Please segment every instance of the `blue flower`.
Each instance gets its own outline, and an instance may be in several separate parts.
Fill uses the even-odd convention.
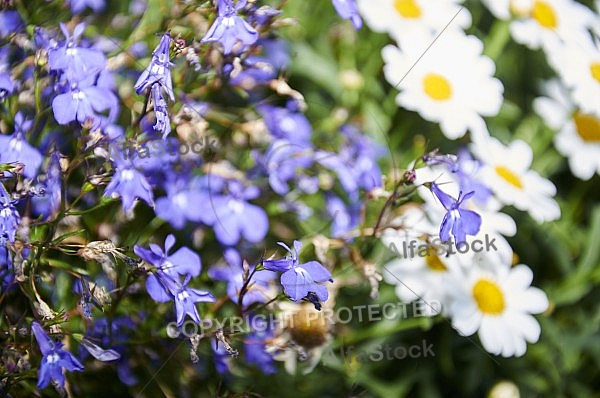
[[[218,16],[201,41],[202,43],[209,42],[221,42],[224,54],[230,54],[234,45],[238,42],[242,42],[242,48],[240,52],[247,46],[252,45],[258,40],[258,32],[236,13],[246,5],[247,0],[240,0],[234,5],[232,0],[217,0],[218,6]]]
[[[86,7],[90,7],[93,11],[97,13],[103,10],[105,6],[105,0],[69,0],[68,3],[70,3],[71,9],[72,14],[79,14],[83,12]]]
[[[326,194],[326,208],[328,213],[331,218],[331,236],[334,238],[339,238],[345,235],[353,229],[358,226],[361,208],[361,203],[356,200],[351,200],[351,203],[348,205],[339,197],[333,194]]]
[[[344,19],[350,19],[356,31],[362,27],[362,20],[359,14],[357,5],[356,4],[356,0],[332,0],[333,5],[340,17]]]
[[[7,239],[9,242],[14,243],[17,229],[20,223],[20,216],[15,206],[17,202],[10,197],[3,184],[0,182],[0,240]]]
[[[210,268],[207,274],[213,279],[227,282],[227,293],[232,302],[239,304],[239,295],[241,290],[244,285],[244,271],[240,254],[234,248],[227,248],[224,253],[224,257],[226,261],[227,265],[217,265]],[[270,271],[260,271],[254,272],[255,267],[251,266],[248,270],[252,277],[247,286],[247,290],[243,297],[242,306],[247,309],[252,303],[264,303],[268,297],[267,293],[269,286],[269,282],[275,278],[276,274]]]
[[[62,71],[70,84],[76,83],[85,79],[89,79],[90,75],[95,75],[104,70],[106,63],[106,58],[102,52],[98,50],[90,48],[84,48],[76,46],[76,43],[85,30],[85,23],[80,23],[74,29],[73,36],[70,35],[65,24],[61,23],[60,27],[66,39],[63,45],[49,50],[48,55],[48,62],[51,70]]]
[[[155,212],[157,216],[166,220],[176,229],[182,229],[185,225],[187,221],[200,222],[206,225],[212,225],[215,221],[213,212],[209,211],[198,204],[209,204],[209,198],[208,193],[202,189],[201,182],[199,178],[190,179],[180,176],[168,180],[163,185],[168,196],[156,199],[156,205]]]
[[[84,367],[71,353],[62,349],[63,344],[52,340],[38,323],[34,321],[31,325],[32,330],[38,343],[41,352],[43,356],[38,373],[38,378],[37,389],[43,389],[50,383],[51,379],[57,381],[64,388],[65,378],[62,371],[63,368],[69,371],[82,371]]]
[[[12,94],[15,88],[15,84],[8,73],[4,72],[0,72],[0,101],[4,100],[7,96]]]
[[[154,206],[152,188],[142,173],[135,169],[130,161],[125,161],[115,158],[113,160],[115,164],[115,173],[108,184],[105,190],[104,196],[111,197],[121,196],[123,209],[127,214],[133,209],[135,198],[143,199],[149,206]]]
[[[23,136],[31,129],[32,121],[27,119],[19,112],[16,113],[14,126],[15,130],[12,136],[0,135],[0,163],[9,163],[18,162],[24,164],[24,173],[25,177],[32,179],[37,175],[37,171],[42,162],[43,158],[37,149],[27,143]]]
[[[172,85],[172,79],[170,69],[174,64],[170,60],[170,56],[169,52],[171,39],[169,31],[162,35],[159,45],[156,48],[153,53],[151,62],[139,77],[134,86],[137,94],[139,95],[146,91],[147,88],[152,87],[158,83],[162,89],[166,92],[170,99],[174,102],[174,95]]]
[[[97,80],[93,77],[69,85],[66,92],[58,95],[52,100],[52,106],[55,119],[59,124],[64,125],[76,120],[82,125],[89,124],[89,128],[93,130],[106,127],[115,121],[119,110],[118,99],[112,91],[112,76],[108,73],[103,73],[99,75]]]
[[[54,151],[50,156],[50,160],[48,165],[48,169],[46,175],[46,180],[43,184],[44,194],[40,196],[35,196],[32,198],[32,202],[36,210],[45,217],[48,217],[59,209],[61,202],[61,184],[62,174],[60,166],[60,154],[58,151]]]
[[[314,155],[312,147],[296,143],[292,143],[286,140],[275,140],[267,150],[265,156],[257,158],[257,163],[263,167],[268,176],[270,188],[280,195],[286,195],[290,190],[288,183],[294,181],[294,185],[301,191],[305,193],[314,193],[318,191],[318,177],[311,177],[306,174],[306,170],[312,166],[314,162]]]
[[[263,260],[263,267],[268,270],[282,272],[281,281],[285,293],[295,302],[305,299],[314,304],[316,309],[320,310],[321,306],[320,302],[328,300],[328,293],[327,288],[322,284],[328,281],[333,282],[331,273],[317,261],[311,261],[304,264],[299,264],[298,257],[298,252],[303,244],[299,241],[294,241],[294,252],[283,242],[277,242],[290,253],[291,257],[289,258],[274,260]]]
[[[249,316],[249,323],[252,327],[252,332],[247,335],[244,341],[245,347],[245,358],[247,363],[255,365],[265,374],[273,374],[277,372],[274,362],[273,357],[265,350],[267,342],[274,337],[273,323],[263,317],[262,318],[256,315]]]
[[[278,139],[284,139],[292,143],[296,143],[302,145],[310,145],[312,133],[312,128],[308,120],[304,114],[297,112],[296,101],[289,101],[286,108],[279,107],[268,105],[260,105],[257,110],[263,117],[264,122],[267,128],[274,137]]]
[[[157,244],[151,244],[149,249],[136,245],[133,250],[138,256],[156,268],[155,272],[151,273],[146,280],[146,288],[149,295],[157,302],[175,301],[178,327],[182,325],[187,313],[195,322],[200,323],[200,318],[195,306],[195,302],[214,302],[215,298],[208,292],[187,287],[191,277],[199,275],[201,268],[201,261],[199,256],[187,247],[183,247],[172,254],[168,254],[175,242],[175,237],[171,234],[166,238],[164,252]],[[180,283],[180,275],[184,275],[184,281]]]
[[[159,84],[154,84],[152,87],[152,96],[154,107],[155,121],[154,130],[161,133],[162,133],[163,141],[171,131],[170,119],[167,110],[166,106],[166,102],[162,95]]]
[[[440,190],[436,183],[432,182],[430,188],[433,193],[440,201],[447,211],[442,222],[440,229],[440,238],[445,242],[449,242],[451,233],[457,245],[462,242],[466,242],[466,235],[476,235],[479,231],[482,221],[480,215],[473,211],[461,208],[462,203],[473,196],[476,192],[470,192],[464,195],[460,191],[458,199],[454,199],[449,195]]]
[[[264,209],[258,206],[248,203],[248,200],[257,198],[260,194],[258,188],[254,186],[248,187],[244,187],[240,182],[230,179],[227,183],[228,194],[213,194],[212,199],[212,204],[215,214],[215,220],[213,227],[216,237],[222,244],[229,246],[237,244],[241,238],[245,238],[248,242],[255,243],[260,242],[266,235],[269,224],[267,215]]]
[[[16,33],[21,30],[24,26],[22,19],[17,11],[6,10],[2,10],[0,13],[0,38],[3,38],[9,35]]]

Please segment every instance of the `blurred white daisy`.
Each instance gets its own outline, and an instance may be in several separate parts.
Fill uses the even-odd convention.
[[[420,32],[437,34],[448,25],[448,29],[464,29],[469,27],[471,23],[471,16],[468,10],[452,0],[358,0],[359,11],[369,27],[374,31],[388,33],[402,47],[406,41],[411,40],[413,33]],[[429,44],[420,50],[425,51]]]
[[[397,104],[409,110],[417,111],[424,119],[440,123],[441,129],[447,138],[454,139],[461,137],[469,130],[478,135],[487,135],[487,128],[482,116],[495,116],[499,111],[502,101],[503,86],[499,80],[493,77],[495,66],[491,59],[482,55],[483,45],[478,38],[454,31],[445,31],[423,56],[423,52],[434,40],[434,36],[415,33],[402,49],[389,45],[383,48],[382,55],[385,62],[384,70],[385,76],[389,83],[401,90],[396,99]],[[414,63],[422,56],[419,62]]]
[[[510,26],[511,33],[514,40],[533,49],[544,48],[561,40],[569,42],[575,42],[583,40],[587,35],[587,29],[593,26],[595,15],[590,9],[573,0],[483,0],[483,2],[495,16],[501,19],[507,19],[514,18]]]
[[[509,146],[505,146],[495,138],[481,136],[474,140],[471,149],[475,156],[485,164],[482,170],[482,178],[493,191],[496,197],[504,204],[513,205],[520,210],[527,211],[539,223],[558,219],[561,213],[559,205],[552,198],[556,193],[556,188],[552,182],[542,177],[536,172],[530,169],[532,162],[533,154],[529,145],[521,140],[513,141]]]
[[[574,43],[557,44],[550,47],[548,51],[548,58],[550,63],[554,67],[565,84],[568,88],[572,89],[572,95],[573,100],[580,110],[585,113],[594,114],[600,118],[600,43],[592,41],[591,38]]]
[[[556,80],[551,80],[544,86],[548,96],[536,98],[533,103],[534,109],[543,119],[549,127],[558,131],[553,142],[560,153],[568,158],[568,162],[573,175],[584,180],[588,180],[596,173],[600,173],[600,119],[594,115],[582,113],[576,110],[575,106],[572,102],[566,89]]]
[[[478,256],[473,266],[467,269],[456,269],[449,272],[449,283],[454,287],[450,291],[452,302],[449,309],[453,327],[462,335],[468,336],[477,332],[484,349],[493,354],[505,357],[522,356],[526,351],[526,342],[533,343],[537,342],[541,330],[539,324],[531,314],[541,313],[548,308],[549,302],[544,292],[538,288],[530,287],[533,277],[531,269],[525,265],[518,265],[513,268],[508,264],[487,264],[490,260],[483,255]]]

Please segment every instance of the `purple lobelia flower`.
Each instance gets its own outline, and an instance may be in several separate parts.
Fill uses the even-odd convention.
[[[341,198],[333,194],[326,194],[326,208],[328,213],[331,218],[331,236],[335,238],[340,238],[359,225],[359,220],[361,207],[361,203],[356,200],[352,200],[350,204],[346,204]]]
[[[201,270],[201,260],[197,254],[186,247],[181,248],[171,255],[168,254],[175,242],[175,237],[171,234],[166,238],[164,252],[157,244],[151,244],[149,249],[136,245],[133,250],[138,256],[156,268],[155,272],[151,273],[146,280],[146,288],[152,299],[158,302],[175,301],[178,327],[182,325],[187,313],[195,322],[200,323],[200,318],[195,306],[195,302],[215,302],[214,297],[208,292],[187,287],[192,276],[198,276]],[[184,275],[184,281],[180,282],[180,275]]]
[[[14,123],[14,132],[11,136],[0,135],[0,163],[9,163],[18,162],[24,164],[24,173],[25,177],[32,179],[37,175],[37,171],[42,162],[43,158],[37,149],[27,143],[24,137],[27,132],[32,128],[32,121],[27,119],[19,112],[16,113]]]
[[[486,204],[492,193],[491,189],[484,183],[476,179],[476,175],[482,166],[482,163],[478,160],[473,158],[472,156],[466,148],[462,148],[457,153],[457,165],[456,176],[457,176],[460,188],[464,192],[469,192],[474,191],[473,199],[481,204]]]
[[[462,242],[466,242],[466,235],[476,235],[479,231],[482,221],[480,215],[471,210],[461,208],[462,203],[473,196],[475,192],[470,192],[464,195],[460,191],[458,199],[454,199],[449,195],[440,190],[436,183],[432,182],[430,188],[433,193],[440,201],[447,211],[440,228],[440,238],[445,242],[449,241],[451,233],[454,238],[457,245]]]
[[[93,11],[97,13],[101,11],[105,8],[105,0],[69,0],[68,3],[70,3],[71,9],[72,14],[79,14],[83,12],[86,7],[90,7]]]
[[[201,41],[202,43],[209,42],[218,42],[222,44],[224,54],[230,54],[237,41],[242,43],[242,51],[246,46],[253,45],[258,39],[258,32],[236,13],[246,5],[247,0],[239,0],[234,4],[233,0],[217,0],[218,16]]]
[[[93,76],[75,83],[70,84],[67,91],[56,96],[52,102],[52,106],[55,119],[59,124],[64,125],[76,120],[83,125],[87,123],[92,131],[98,128],[103,128],[113,123],[116,119],[119,110],[118,99],[112,91],[112,76],[107,73],[101,73],[97,79]]]
[[[0,38],[3,38],[9,35],[16,33],[22,29],[24,25],[19,13],[17,11],[5,10],[0,10]]]
[[[17,202],[10,197],[3,184],[0,182],[0,240],[7,239],[9,242],[14,243],[17,229],[20,223],[20,215],[15,206]]]
[[[265,374],[273,374],[277,372],[273,358],[265,349],[268,340],[272,339],[274,335],[274,325],[267,319],[263,316],[255,315],[249,316],[249,323],[252,328],[252,332],[247,335],[244,341],[245,345],[245,358],[247,363],[255,365]]]
[[[232,302],[239,304],[239,296],[244,284],[244,271],[240,254],[234,248],[227,248],[224,252],[224,257],[227,264],[212,266],[208,272],[209,276],[213,279],[227,282],[227,293]],[[276,274],[270,271],[263,270],[255,272],[255,266],[250,266],[248,271],[251,278],[247,285],[247,290],[243,297],[242,306],[246,308],[254,303],[264,303],[268,298],[267,294],[269,286],[269,282],[275,278]]]
[[[285,195],[290,191],[289,182],[293,181],[295,186],[301,191],[309,194],[318,191],[318,176],[311,177],[304,172],[314,164],[314,155],[312,147],[308,145],[302,145],[284,140],[276,140],[270,146],[263,157],[258,156],[257,161],[265,170],[268,176],[270,186],[278,195]]]
[[[139,95],[146,91],[147,88],[152,87],[157,83],[167,94],[172,101],[174,101],[174,95],[172,85],[172,79],[170,69],[174,64],[170,60],[170,56],[169,52],[171,40],[170,33],[166,32],[162,36],[159,44],[156,48],[153,53],[151,62],[139,77],[134,86],[137,94]]]
[[[206,210],[205,206],[209,206],[209,197],[199,178],[190,179],[185,176],[180,175],[176,176],[169,174],[170,179],[167,179],[163,185],[168,196],[156,199],[156,205],[155,212],[157,216],[166,220],[176,229],[182,229],[185,225],[187,221],[200,222],[206,225],[212,225],[215,221],[213,212]]]
[[[344,19],[350,19],[356,31],[362,27],[362,20],[359,14],[358,8],[355,0],[332,0],[333,5],[340,17]]]
[[[133,209],[135,198],[143,199],[149,206],[154,206],[152,189],[144,175],[135,168],[130,160],[120,160],[117,156],[113,161],[115,165],[115,173],[108,184],[105,190],[104,196],[111,197],[116,197],[120,196],[122,200],[123,209],[127,214]]]
[[[235,245],[241,238],[245,238],[249,242],[256,243],[262,240],[266,235],[269,225],[268,218],[265,211],[261,207],[248,203],[247,201],[258,197],[260,193],[258,188],[254,186],[244,187],[239,181],[233,180],[229,180],[226,185],[228,193],[224,194],[212,194],[212,204],[215,214],[215,220],[213,227],[216,237],[221,243],[228,246]]]
[[[322,284],[328,281],[333,282],[331,273],[317,261],[310,261],[304,264],[300,264],[298,258],[298,252],[303,244],[299,241],[294,241],[294,248],[293,252],[284,242],[277,242],[290,253],[290,258],[274,260],[263,260],[263,267],[268,270],[283,272],[281,276],[281,283],[286,294],[295,302],[305,299],[314,304],[317,310],[321,309],[320,302],[328,300],[328,293],[327,288]]]
[[[48,169],[46,175],[46,179],[43,185],[44,191],[43,195],[33,197],[32,202],[36,210],[45,217],[47,217],[59,210],[61,202],[61,184],[62,174],[60,166],[60,154],[58,151],[54,151],[50,156],[50,160],[48,164]]]
[[[82,371],[84,367],[71,353],[62,349],[63,343],[52,340],[38,323],[34,321],[31,325],[32,331],[37,341],[43,356],[38,373],[38,378],[37,389],[46,388],[52,379],[56,381],[64,388],[65,378],[62,372],[63,368],[69,371]]]
[[[341,133],[346,139],[346,141],[339,151],[339,156],[345,163],[357,182],[359,187],[369,191],[382,185],[382,173],[376,161],[385,154],[385,149],[365,135],[360,132],[358,128],[352,125],[345,125],[340,128]]]
[[[15,88],[15,84],[11,78],[9,73],[4,72],[0,72],[0,101],[3,101],[7,96],[12,94],[13,93]]]
[[[72,37],[69,33],[65,24],[61,22],[60,27],[66,39],[63,45],[49,50],[48,55],[48,62],[51,70],[60,71],[64,73],[69,84],[73,84],[88,79],[92,76],[104,70],[106,63],[106,57],[102,52],[96,49],[79,47],[76,44],[85,29],[85,24],[81,23],[75,26]]]
[[[312,133],[312,128],[308,120],[304,114],[297,112],[296,101],[289,101],[286,108],[279,107],[268,105],[260,105],[257,110],[263,117],[264,123],[271,134],[277,139],[283,139],[295,144],[304,145],[310,145]]]
[[[155,121],[154,130],[161,133],[162,133],[163,141],[171,131],[170,119],[168,113],[166,105],[166,101],[163,96],[159,84],[154,84],[151,89],[153,102],[154,106]]]

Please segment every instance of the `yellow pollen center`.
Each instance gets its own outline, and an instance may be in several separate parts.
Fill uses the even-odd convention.
[[[592,115],[588,115],[579,113],[576,113],[573,118],[576,127],[577,133],[583,141],[588,142],[600,143],[600,120]]]
[[[430,254],[430,255],[425,257],[428,268],[434,271],[446,271],[447,267],[442,263],[438,256],[434,254]]]
[[[496,172],[499,176],[510,184],[519,189],[523,189],[523,184],[519,176],[506,167],[502,166],[496,166],[495,169]]]
[[[590,65],[590,70],[593,78],[599,83],[600,83],[600,63],[592,63],[591,67]]]
[[[533,8],[531,12],[531,17],[535,19],[539,24],[545,28],[552,29],[556,28],[558,25],[556,15],[553,9],[546,1],[535,0]]]
[[[411,18],[415,19],[421,17],[421,9],[415,0],[394,0],[394,7],[401,16],[405,18]]]
[[[452,88],[448,80],[444,77],[438,74],[433,73],[429,73],[424,77],[423,82],[423,88],[426,94],[430,96],[432,99],[440,101],[448,100],[452,95]]]
[[[473,297],[475,300],[480,311],[485,314],[498,315],[504,311],[505,307],[505,303],[503,294],[497,284],[489,280],[481,279],[474,286],[472,292]]]

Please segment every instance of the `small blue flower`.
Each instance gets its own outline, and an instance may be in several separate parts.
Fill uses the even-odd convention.
[[[24,138],[25,134],[28,133],[32,126],[32,121],[27,119],[19,112],[16,113],[14,126],[15,130],[13,134],[9,136],[4,135],[0,135],[0,163],[9,163],[18,162],[24,164],[24,176],[33,180],[37,174],[38,169],[41,165],[43,158],[39,151],[28,143]]]
[[[0,182],[0,240],[7,239],[9,242],[14,243],[17,229],[20,223],[20,215],[15,206],[17,202],[10,197],[3,184]]]
[[[460,208],[464,201],[472,197],[476,193],[472,191],[464,195],[460,191],[458,199],[454,199],[449,195],[440,190],[436,183],[432,182],[430,189],[439,200],[447,211],[442,222],[440,229],[440,238],[445,242],[449,241],[451,233],[457,245],[462,242],[466,242],[466,235],[477,235],[481,226],[481,216],[474,211]]]
[[[48,62],[51,70],[62,71],[70,84],[76,83],[85,79],[89,79],[90,75],[95,75],[104,70],[106,63],[106,58],[102,52],[96,49],[79,47],[76,44],[85,29],[85,24],[81,23],[75,26],[72,37],[69,33],[65,24],[61,22],[60,27],[66,39],[63,45],[49,50],[48,55]]]
[[[147,68],[142,72],[134,86],[137,94],[139,95],[146,91],[146,89],[153,86],[158,83],[162,89],[166,92],[170,99],[174,102],[174,95],[172,85],[172,79],[170,69],[174,64],[170,60],[170,56],[169,52],[171,39],[169,31],[162,35],[162,36],[159,44],[153,52],[152,59]]]
[[[145,176],[133,167],[131,161],[120,160],[117,158],[113,160],[115,164],[115,173],[106,187],[104,196],[111,197],[121,196],[123,209],[126,213],[130,213],[133,208],[136,198],[143,199],[149,206],[154,206],[152,189]]]
[[[118,99],[112,91],[112,76],[107,73],[101,73],[97,80],[90,78],[69,85],[67,92],[57,95],[52,102],[52,106],[55,119],[59,124],[64,125],[76,120],[81,124],[90,124],[90,129],[94,130],[98,128],[103,128],[111,124],[116,120],[119,110]]]
[[[16,33],[22,29],[24,25],[19,13],[17,11],[5,10],[0,10],[0,38],[3,38],[9,35]]]
[[[60,166],[60,154],[58,151],[54,151],[50,156],[45,182],[43,183],[44,193],[40,196],[35,196],[32,198],[32,202],[36,210],[45,217],[47,217],[58,211],[61,203],[61,188],[62,174]]]
[[[12,94],[15,88],[15,84],[8,73],[4,72],[0,72],[0,101],[4,100],[7,96]]]
[[[283,139],[295,144],[304,145],[310,145],[312,133],[312,128],[308,120],[304,114],[297,112],[295,101],[290,101],[286,108],[267,105],[260,105],[257,110],[263,117],[264,123],[271,134],[277,139]]]
[[[86,7],[90,7],[93,11],[97,13],[101,11],[105,8],[105,0],[68,0],[68,4],[69,2],[71,7],[71,12],[74,14],[81,14]]]
[[[37,389],[43,389],[50,383],[51,379],[56,381],[64,388],[65,378],[62,371],[63,368],[69,371],[82,371],[84,367],[71,353],[62,349],[63,344],[52,340],[38,323],[33,321],[31,327],[37,341],[43,356],[38,373],[38,378]]]
[[[156,199],[156,205],[155,212],[157,216],[168,221],[176,229],[182,229],[185,225],[187,221],[200,222],[206,225],[212,225],[214,222],[214,213],[206,210],[203,206],[197,206],[201,203],[209,203],[210,199],[207,192],[202,189],[200,179],[196,178],[190,179],[180,175],[165,181],[163,186],[168,196]]]
[[[294,252],[283,242],[277,242],[290,253],[291,257],[277,260],[263,260],[263,267],[268,270],[282,272],[281,281],[285,293],[295,302],[305,299],[314,304],[316,309],[320,310],[321,306],[320,302],[328,300],[328,293],[327,288],[322,284],[328,281],[333,282],[331,273],[317,261],[311,261],[304,264],[299,264],[298,257],[298,252],[303,244],[299,241],[294,241]]]
[[[350,19],[355,29],[358,30],[362,27],[362,20],[359,14],[358,8],[356,4],[356,0],[332,0],[333,5],[340,17],[344,19]]]
[[[155,83],[152,87],[152,96],[154,107],[155,121],[154,130],[161,133],[162,133],[163,141],[171,131],[170,119],[168,113],[165,100],[160,89],[161,85]]]
[[[252,332],[247,335],[244,341],[245,345],[245,358],[247,363],[255,365],[265,374],[273,374],[277,372],[274,362],[273,357],[265,350],[267,341],[272,339],[274,335],[274,325],[268,320],[255,315],[249,317],[249,323],[252,327]]]
[[[233,0],[217,0],[218,6],[218,16],[201,41],[202,43],[209,42],[221,42],[224,54],[230,54],[234,45],[238,42],[242,42],[242,47],[241,52],[246,46],[253,45],[257,41],[259,36],[256,30],[236,13],[246,5],[247,0],[240,0],[234,5]]]
[[[190,288],[187,286],[191,277],[189,274],[185,277],[183,283],[179,282],[179,277],[173,278],[168,274],[158,270],[156,274],[159,282],[164,289],[170,293],[175,303],[176,310],[177,326],[181,326],[184,322],[185,316],[189,315],[191,319],[199,325],[201,320],[195,305],[198,302],[215,302],[216,300],[213,295],[206,291]]]
[[[259,190],[256,186],[244,187],[239,181],[231,180],[227,183],[228,194],[212,194],[212,204],[215,214],[215,220],[213,227],[217,240],[223,244],[229,246],[237,244],[241,238],[245,238],[248,242],[255,243],[259,242],[266,236],[269,224],[267,215],[264,209],[258,206],[248,203],[248,200],[257,198],[260,194]]]

